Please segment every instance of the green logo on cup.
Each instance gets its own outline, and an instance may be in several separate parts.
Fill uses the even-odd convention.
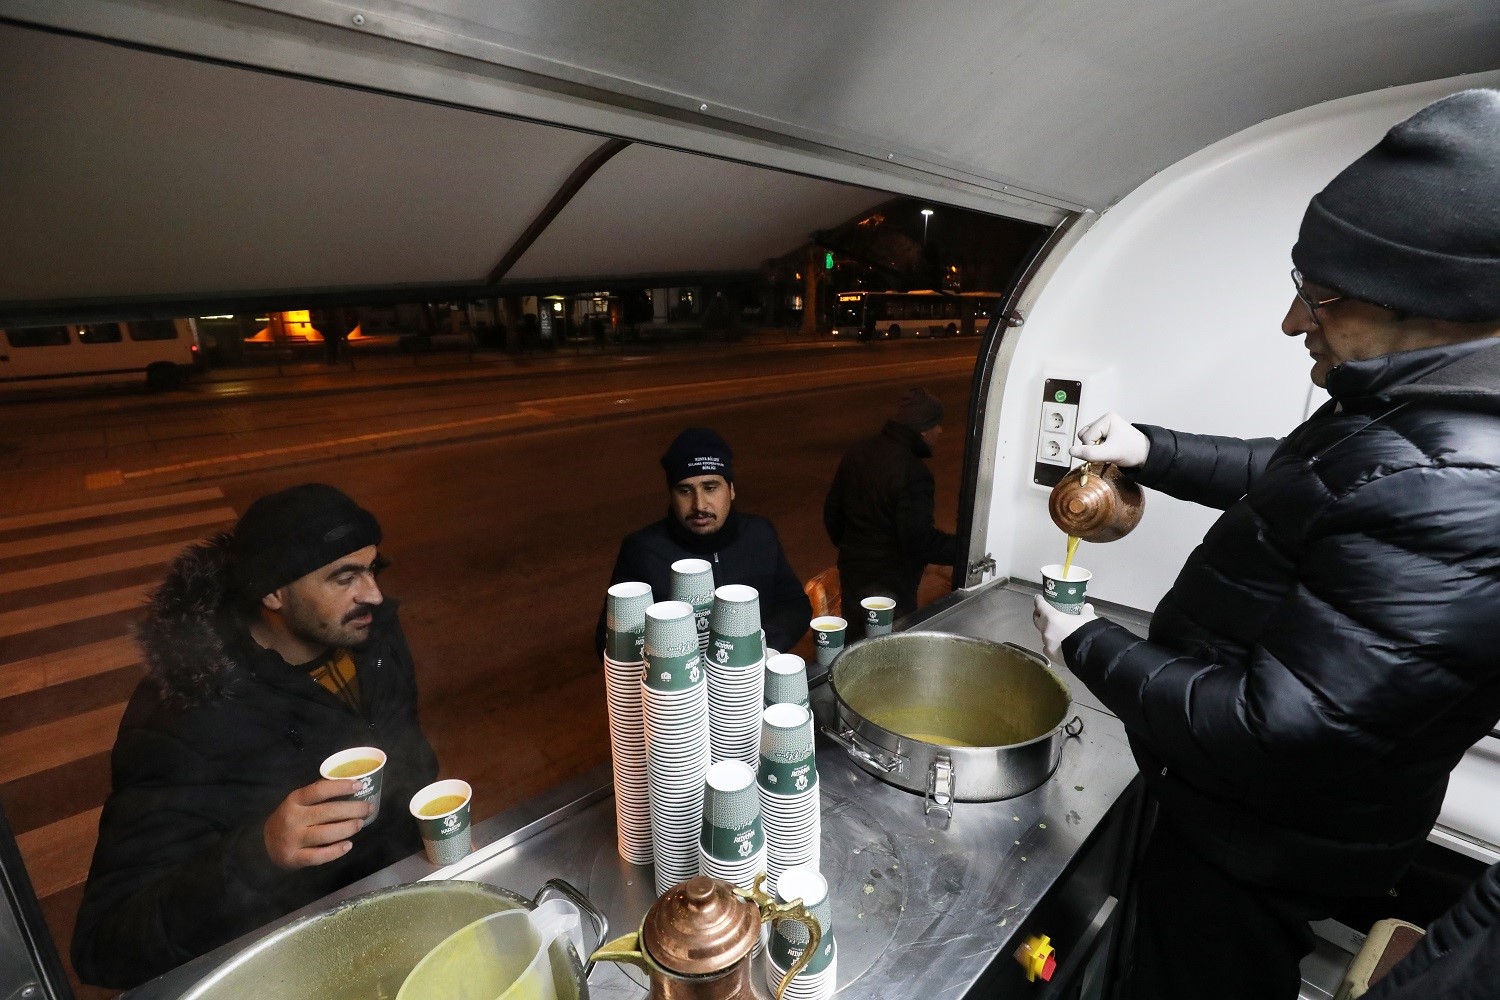
[[[609,630],[606,636],[606,650],[611,660],[622,663],[640,662],[644,657],[644,631],[617,631]]]
[[[690,689],[703,680],[702,658],[696,650],[677,656],[647,656],[646,684],[656,690],[665,691],[680,691]]]
[[[736,861],[751,857],[765,845],[764,833],[760,818],[756,816],[748,825],[736,830],[715,826],[706,820],[701,824],[700,843],[704,851],[719,860]]]
[[[422,840],[441,842],[453,839],[468,830],[470,822],[470,803],[466,803],[456,811],[445,816],[435,818],[417,817]]]
[[[738,668],[758,664],[764,655],[764,646],[759,632],[753,635],[739,636],[725,636],[710,632],[708,655],[713,664],[720,667]]]
[[[809,936],[805,927],[795,921],[789,920],[777,921],[776,927],[771,936],[769,954],[777,968],[784,971],[790,968],[802,954]],[[800,975],[814,975],[827,969],[831,962],[834,950],[834,939],[832,933],[825,931],[820,941],[818,953]],[[795,944],[788,935],[796,936],[798,940]]]
[[[815,787],[818,781],[818,777],[814,756],[795,762],[779,762],[761,755],[758,779],[762,787],[782,795],[792,795],[805,792]]]

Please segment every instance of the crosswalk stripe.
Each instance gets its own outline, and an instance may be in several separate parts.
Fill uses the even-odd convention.
[[[0,664],[0,698],[9,697],[135,665],[142,659],[133,638],[121,636],[57,652]]]
[[[0,593],[8,593],[60,583],[87,579],[106,574],[167,563],[183,550],[185,543],[178,542],[134,550],[107,554],[86,559],[54,564],[0,574]]]
[[[82,883],[86,880],[95,844],[102,807],[97,807],[15,836],[37,898],[43,899]]]
[[[223,499],[223,492],[217,488],[205,488],[188,491],[130,499],[73,508],[0,518],[0,531],[6,531],[62,523],[94,517],[98,517],[178,505]]]
[[[100,753],[107,753],[112,749],[120,720],[126,707],[124,702],[56,721],[0,736],[0,785]]]
[[[0,613],[0,638],[138,608],[155,585],[147,583],[29,608]]]
[[[0,559],[32,555],[79,546],[119,540],[160,532],[192,528],[233,521],[237,515],[229,507],[216,507],[206,510],[48,535],[36,538],[0,543]]]

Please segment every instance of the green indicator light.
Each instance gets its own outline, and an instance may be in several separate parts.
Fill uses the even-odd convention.
[[[834,253],[830,251],[825,253],[825,269],[832,270],[835,265]]]
[[[1065,403],[1068,399],[1066,390],[1057,390],[1054,395],[1054,399],[1059,403]]]

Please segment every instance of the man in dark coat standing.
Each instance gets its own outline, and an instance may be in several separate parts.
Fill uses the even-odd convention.
[[[1500,208],[1500,91],[1473,89],[1439,101],[1402,123],[1313,198],[1293,250],[1295,293],[1282,332],[1306,338],[1314,381],[1333,398],[1283,440],[1210,437],[1130,424],[1112,413],[1081,430],[1075,457],[1131,467],[1140,483],[1223,511],[1156,610],[1148,641],[1092,613],[1062,616],[1038,599],[1034,615],[1049,657],[1065,663],[1122,721],[1159,815],[1138,874],[1137,931],[1127,997],[1157,1000],[1198,997],[1292,1000],[1299,992],[1299,960],[1314,947],[1309,921],[1330,916],[1344,899],[1386,894],[1419,850],[1439,813],[1451,768],[1500,718]]]
[[[733,510],[735,492],[732,448],[720,435],[708,428],[688,428],[677,436],[659,460],[667,482],[669,508],[665,517],[627,536],[622,542],[609,583],[644,582],[650,585],[656,602],[670,600],[671,563],[694,557],[711,563],[715,587],[731,584],[749,585],[757,590],[767,645],[783,652],[790,651],[810,629],[811,605],[782,548],[778,534],[769,519]],[[606,639],[606,611],[601,609],[596,631],[596,653],[602,655]]]
[[[943,408],[940,401],[919,387],[906,390],[895,414],[875,436],[853,446],[842,459],[824,503],[824,522],[829,538],[837,548],[843,615],[849,624],[849,642],[864,635],[864,620],[859,601],[877,595],[894,599],[897,618],[916,610],[920,580],[928,564],[951,565],[956,555],[956,537],[934,526],[934,478],[925,463],[942,432]]]
[[[148,671],[126,709],[112,755],[112,791],[102,811],[99,836],[72,943],[73,964],[82,981],[119,989],[137,985],[419,850],[421,838],[407,808],[409,797],[436,777],[436,759],[419,725],[412,658],[394,608],[378,588],[380,528],[374,517],[332,486],[307,484],[262,497],[248,508],[232,531],[186,549],[152,597],[138,636]],[[370,802],[348,799],[360,786],[358,779],[320,779],[320,764],[334,752],[370,745],[387,753],[378,814],[372,821]]]

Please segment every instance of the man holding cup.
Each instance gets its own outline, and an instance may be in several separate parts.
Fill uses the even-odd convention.
[[[842,600],[842,617],[848,621],[848,643],[866,637],[872,613],[862,602],[872,598],[889,599],[890,607],[879,601],[877,631],[916,609],[921,578],[928,564],[951,565],[956,557],[956,537],[934,526],[934,478],[925,464],[942,433],[944,413],[942,402],[919,386],[906,390],[896,410],[878,434],[853,446],[843,457],[825,500],[824,523],[829,538],[837,548]]]
[[[412,658],[394,608],[378,588],[380,528],[374,517],[334,487],[308,483],[259,498],[231,531],[185,549],[153,596],[137,635],[148,672],[126,710],[112,756],[113,789],[101,816],[99,838],[74,934],[72,962],[85,983],[130,988],[421,849],[416,823],[403,807],[410,794],[436,777],[436,759],[419,725]],[[380,796],[397,806],[375,811]]]
[[[1092,614],[1064,615],[1038,598],[1033,614],[1049,659],[1065,663],[1121,720],[1159,815],[1138,873],[1133,971],[1124,996],[1157,1000],[1203,996],[1288,1000],[1299,995],[1299,961],[1314,947],[1309,922],[1330,916],[1351,899],[1386,895],[1424,843],[1442,804],[1450,770],[1500,718],[1500,222],[1500,91],[1470,90],[1439,101],[1401,124],[1311,200],[1293,251],[1295,293],[1281,330],[1306,339],[1313,381],[1333,398],[1283,440],[1188,435],[1107,415],[1082,429],[1074,457],[1130,468],[1140,483],[1223,511],[1155,611],[1149,641]]]
[[[751,586],[758,592],[766,645],[779,650],[792,650],[807,632],[812,607],[784,552],[774,526],[768,519],[734,510],[735,484],[732,448],[717,432],[706,428],[689,428],[678,434],[659,461],[665,474],[669,504],[665,517],[627,536],[621,544],[609,583],[642,582],[649,584],[656,602],[671,598],[672,563],[685,559],[702,559],[712,566],[714,588],[730,584]],[[596,630],[596,653],[603,653],[606,637],[606,610],[601,610]]]

